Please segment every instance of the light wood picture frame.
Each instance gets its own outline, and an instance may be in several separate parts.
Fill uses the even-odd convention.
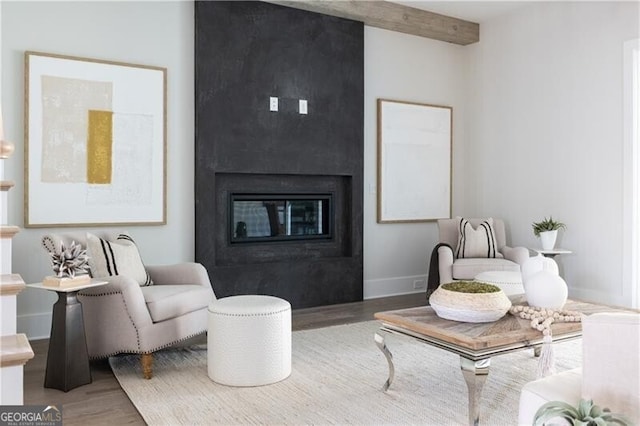
[[[166,225],[167,68],[27,51],[25,55],[25,202],[24,217],[25,227],[105,226],[122,225]]]
[[[378,148],[377,167],[377,223],[425,222],[451,217],[452,167],[452,107],[384,99],[377,99],[377,144]]]

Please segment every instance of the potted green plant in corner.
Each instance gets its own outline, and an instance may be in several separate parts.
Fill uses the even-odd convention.
[[[577,407],[561,401],[555,401],[547,402],[539,408],[534,417],[533,426],[539,426],[550,425],[549,421],[556,421],[553,419],[560,418],[565,419],[569,425],[579,426],[603,426],[614,425],[631,426],[630,420],[619,414],[614,414],[607,408],[602,408],[594,404],[592,400],[581,399]]]
[[[546,216],[543,221],[532,223],[533,231],[535,236],[541,239],[542,248],[545,250],[551,250],[554,248],[557,236],[558,230],[561,229],[566,229],[566,225],[553,219],[551,215],[547,220]]]

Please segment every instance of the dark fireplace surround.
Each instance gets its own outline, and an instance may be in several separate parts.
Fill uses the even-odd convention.
[[[364,44],[362,23],[260,2],[216,2],[195,2],[196,143],[195,180],[196,260],[207,267],[217,297],[241,294],[266,294],[285,298],[296,308],[360,301],[363,293],[362,251],[364,82],[363,75]],[[233,195],[300,198],[321,196],[331,200],[330,232],[320,238],[299,236],[294,238],[242,240],[234,237],[231,202]],[[269,96],[279,96],[279,112],[269,112]],[[297,114],[298,99],[308,100],[308,115]]]

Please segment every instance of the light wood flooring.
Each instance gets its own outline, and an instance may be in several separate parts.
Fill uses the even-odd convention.
[[[145,425],[144,421],[119,385],[112,372],[106,359],[91,362],[92,383],[66,392],[43,388],[48,340],[30,341],[35,354],[34,358],[25,365],[24,374],[24,405],[63,405],[63,422],[65,426],[78,425],[126,424]],[[295,310],[292,314],[292,327],[294,331],[371,320],[375,312],[425,305],[426,301],[424,293],[375,299],[352,303]],[[206,342],[206,338],[198,337],[199,341]]]

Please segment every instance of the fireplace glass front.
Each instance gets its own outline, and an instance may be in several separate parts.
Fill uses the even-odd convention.
[[[232,243],[318,239],[328,239],[332,237],[332,194],[231,194],[230,229],[230,239]]]

